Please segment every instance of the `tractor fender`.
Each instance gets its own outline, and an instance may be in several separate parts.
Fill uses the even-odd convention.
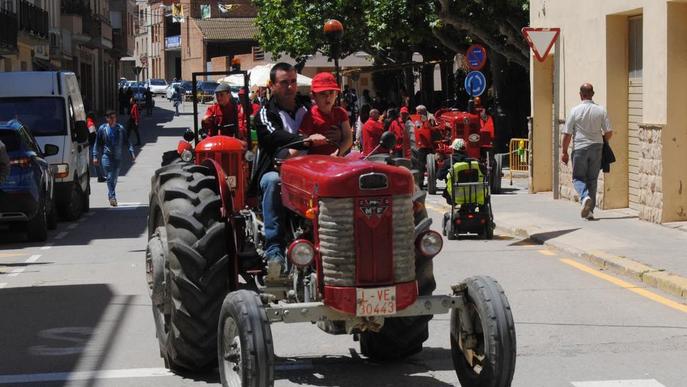
[[[223,220],[227,220],[233,212],[233,197],[227,181],[227,177],[221,166],[217,161],[210,159],[205,159],[201,164],[211,169],[215,175],[219,186],[219,194],[221,203],[220,216]]]

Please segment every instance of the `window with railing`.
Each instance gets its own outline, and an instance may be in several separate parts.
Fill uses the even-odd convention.
[[[18,22],[16,14],[6,9],[0,9],[0,49],[3,49],[13,51],[17,49],[17,38]]]
[[[49,23],[49,19],[48,12],[24,0],[20,0],[19,5],[19,29],[23,30],[40,37],[46,38],[48,37]]]

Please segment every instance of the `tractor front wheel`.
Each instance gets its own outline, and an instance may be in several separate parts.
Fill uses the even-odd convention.
[[[247,290],[238,290],[226,295],[221,309],[218,330],[218,359],[221,382],[223,387],[265,387],[273,385],[274,377],[274,354],[271,330],[264,308],[259,296],[255,292]]]
[[[516,339],[514,322],[509,303],[501,286],[492,277],[482,276],[475,276],[465,280],[463,290],[466,302],[463,308],[451,310],[451,327],[450,340],[453,363],[461,386],[468,387],[506,387],[511,385],[515,367],[516,355]]]

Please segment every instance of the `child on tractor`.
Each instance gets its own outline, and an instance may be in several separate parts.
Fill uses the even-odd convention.
[[[335,105],[340,88],[334,76],[330,73],[326,72],[316,74],[312,81],[311,91],[315,104],[309,110],[305,116],[300,128],[300,133],[305,137],[315,134],[321,134],[328,138],[331,142],[324,145],[310,147],[308,154],[338,155],[342,156],[345,152],[349,150],[352,144],[352,133],[347,112],[341,107]]]

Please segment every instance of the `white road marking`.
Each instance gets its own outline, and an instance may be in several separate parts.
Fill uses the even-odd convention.
[[[62,232],[61,232],[54,237],[55,240],[63,239],[64,237],[68,235],[68,232],[64,231]]]
[[[164,368],[135,368],[133,369],[103,370],[97,371],[60,372],[52,373],[18,374],[8,375],[0,375],[0,384],[5,384],[51,382],[56,382],[84,380],[106,379],[129,378],[158,377],[171,376],[175,374]]]
[[[75,223],[70,225],[66,228],[69,230],[72,230],[76,228],[77,226],[78,228],[78,223]]]
[[[24,262],[28,263],[32,263],[37,261],[41,256],[42,255],[32,255]]]
[[[21,267],[23,268],[16,268],[11,271],[8,275],[8,277],[15,277],[17,276],[25,270],[25,267]]]
[[[40,250],[48,250],[54,245],[51,243],[41,247]]]
[[[5,288],[7,285],[7,283],[0,283],[0,289]]]
[[[654,379],[645,379],[643,380],[617,380],[599,381],[577,382],[572,382],[573,387],[666,387]]]

